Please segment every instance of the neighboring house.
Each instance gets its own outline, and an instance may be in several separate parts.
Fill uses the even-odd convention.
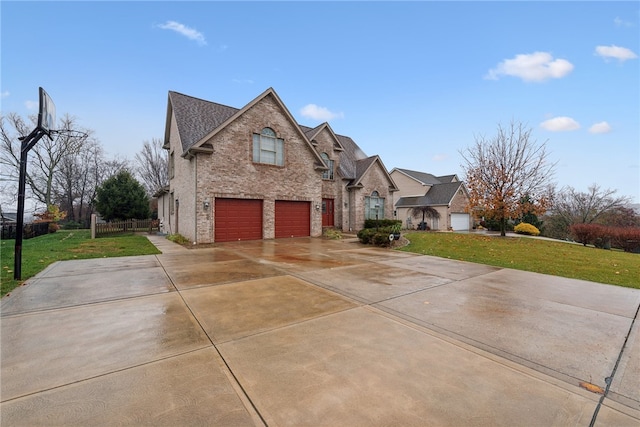
[[[314,128],[299,125],[274,90],[270,88],[240,109],[169,91],[164,146],[169,152],[169,187],[158,193],[158,216],[165,232],[180,234],[197,243],[307,236],[321,236],[323,227],[333,227],[348,231],[361,230],[366,218],[391,218],[393,214],[392,192],[398,190],[379,156],[367,157],[351,138],[336,134],[326,122]]]
[[[9,224],[16,224],[17,222],[17,213],[15,212],[6,212],[0,211],[0,221],[2,225]]]
[[[433,230],[469,230],[472,226],[472,219],[468,211],[469,195],[464,183],[460,181],[456,175],[449,175],[437,177],[432,174],[398,168],[394,168],[390,174],[399,190],[394,196],[394,204],[396,211],[396,218],[402,220],[405,227],[413,229],[423,219],[410,216],[410,210],[415,207],[431,206],[441,214],[439,219],[426,219],[427,225]]]

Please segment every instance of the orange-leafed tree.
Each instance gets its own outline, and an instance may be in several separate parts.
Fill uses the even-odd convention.
[[[462,166],[470,196],[469,207],[475,213],[494,220],[500,224],[501,235],[505,237],[508,219],[519,218],[528,213],[542,215],[549,206],[555,163],[550,162],[545,143],[539,144],[531,138],[531,130],[520,123],[511,122],[508,128],[498,125],[498,132],[493,138],[475,137],[475,144],[461,152],[464,162]]]

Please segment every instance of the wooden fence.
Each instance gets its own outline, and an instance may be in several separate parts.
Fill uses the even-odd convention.
[[[150,219],[142,220],[130,219],[130,220],[101,223],[94,223],[92,224],[95,228],[94,232],[92,232],[92,236],[99,237],[111,236],[125,233],[138,232],[148,232],[150,233],[159,231],[159,219],[154,220]]]

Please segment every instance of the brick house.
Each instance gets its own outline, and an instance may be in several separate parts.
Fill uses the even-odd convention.
[[[320,236],[324,226],[354,231],[361,229],[366,218],[391,218],[393,214],[392,193],[398,189],[378,155],[367,157],[351,138],[336,134],[326,122],[314,128],[299,125],[274,90],[270,88],[240,109],[169,91],[164,146],[169,152],[169,186],[158,194],[158,215],[165,232],[180,234],[197,243],[307,236]]]
[[[413,229],[423,219],[410,216],[411,208],[422,206],[430,206],[440,213],[440,219],[426,219],[427,225],[433,230],[469,230],[472,226],[472,218],[468,212],[469,194],[463,182],[458,179],[457,175],[449,175],[436,177],[432,174],[404,169],[394,168],[390,174],[399,189],[394,195],[394,205],[397,219],[402,220],[405,227]]]

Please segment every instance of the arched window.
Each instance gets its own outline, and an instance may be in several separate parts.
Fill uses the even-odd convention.
[[[377,191],[373,191],[370,196],[365,196],[365,219],[383,219],[385,210],[384,208],[385,198],[381,197]]]
[[[284,139],[278,138],[274,130],[268,127],[265,127],[260,134],[253,134],[253,161],[257,163],[262,163],[280,166],[284,166]]]
[[[333,180],[334,178],[334,161],[329,158],[328,154],[323,152],[321,155],[322,158],[329,168],[329,169],[323,172],[323,179],[328,180]]]

